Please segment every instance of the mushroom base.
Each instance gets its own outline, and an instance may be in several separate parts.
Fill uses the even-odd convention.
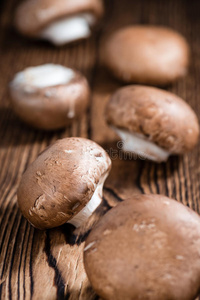
[[[80,227],[92,214],[100,204],[102,200],[103,186],[106,179],[108,175],[108,172],[101,177],[97,186],[92,197],[85,207],[76,215],[70,220],[68,222],[76,227]]]
[[[60,46],[77,40],[86,38],[90,36],[91,34],[90,26],[94,24],[95,22],[95,17],[91,14],[87,13],[89,14],[82,14],[71,17],[69,17],[56,21],[52,23],[48,26],[40,33],[40,37],[49,40],[56,45]]]
[[[116,133],[120,136],[123,142],[123,151],[133,153],[139,156],[138,157],[138,158],[147,159],[158,162],[166,161],[168,158],[170,154],[170,152],[158,146],[154,143],[148,140],[145,136],[141,134],[131,133],[127,131],[118,129],[117,128],[113,128]]]

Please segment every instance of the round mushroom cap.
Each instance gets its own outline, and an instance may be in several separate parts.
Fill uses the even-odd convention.
[[[90,97],[90,89],[87,80],[80,72],[59,65],[49,64],[40,66],[27,68],[22,72],[17,73],[10,85],[11,104],[14,111],[23,121],[36,128],[47,130],[56,130],[68,126],[73,120],[81,117],[87,109]]]
[[[185,75],[187,71],[189,60],[189,47],[184,37],[183,37],[178,33],[168,28],[152,26],[142,26],[132,26],[126,27],[115,32],[106,38],[102,45],[102,61],[111,71],[117,78],[126,82],[131,82],[156,85],[165,85],[170,83],[180,77]]]
[[[176,154],[180,154],[189,151],[195,146],[198,141],[199,133],[199,126],[197,116],[190,106],[183,100],[179,97],[169,92],[157,88],[137,85],[131,85],[119,89],[114,93],[107,105],[105,112],[108,124],[118,128],[127,130],[128,132],[142,135],[146,139],[154,143],[164,149]]]
[[[176,201],[160,195],[137,195],[121,203],[104,215],[91,232],[86,241],[84,252],[84,260],[86,272],[95,291],[105,300],[120,300],[124,299],[129,300],[168,300],[194,300],[200,289],[200,218],[195,212]]]
[[[102,17],[104,9],[102,0],[64,0],[26,0],[19,6],[16,12],[15,20],[15,24],[18,30],[23,34],[29,36],[37,36],[40,31],[48,25],[53,22],[68,16],[70,17],[77,14],[86,13],[90,13],[94,15],[97,20]]]
[[[41,153],[38,157],[27,169],[23,175],[19,186],[17,195],[19,208],[26,219],[34,226],[40,229],[52,228],[62,225],[71,219],[83,209],[92,197],[98,184],[102,177],[109,173],[111,166],[111,161],[107,153],[97,144],[90,140],[82,138],[65,138],[58,141]]]

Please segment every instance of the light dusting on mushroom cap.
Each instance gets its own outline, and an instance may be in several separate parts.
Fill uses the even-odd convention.
[[[170,83],[186,74],[189,62],[189,47],[187,41],[178,33],[169,28],[146,25],[137,25],[133,26],[129,26],[118,30],[107,37],[102,44],[101,50],[103,63],[110,69],[114,76],[125,82],[158,85],[165,85]]]
[[[68,68],[61,65],[49,64],[38,66],[30,67],[16,74],[9,87],[12,107],[16,114],[24,121],[34,127],[47,130],[54,130],[68,126],[73,120],[81,117],[85,112],[89,104],[90,90],[87,80],[81,73],[73,69]]]
[[[137,85],[131,85],[120,89],[115,92],[108,103],[105,112],[107,121],[109,125],[117,129],[118,134],[124,138],[125,143],[130,144],[124,149],[131,151],[131,144],[133,148],[132,151],[140,154],[143,152],[143,156],[152,159],[151,155],[153,155],[154,160],[163,161],[167,159],[168,155],[173,154],[181,154],[191,150],[197,144],[199,135],[199,126],[197,116],[190,106],[183,100],[179,97],[169,92],[156,88]],[[126,133],[129,138],[126,139]],[[131,143],[131,134],[133,139]]]
[[[65,0],[67,1],[59,0],[28,0],[23,2],[17,9],[15,19],[15,24],[18,31],[27,36],[47,39],[56,45],[60,45],[84,38],[90,36],[92,26],[96,24],[103,14],[104,9],[102,0]]]
[[[82,138],[66,138],[59,140],[40,154],[36,160],[29,166],[23,176],[18,189],[18,204],[24,216],[36,227],[42,229],[55,227],[64,224],[72,219],[84,209],[84,215],[81,215],[79,221],[74,224],[79,227],[82,221],[83,223],[99,204],[102,193],[103,183],[108,175],[111,167],[111,162],[109,156],[99,145],[92,141]],[[88,210],[85,208],[95,194],[95,196],[92,207],[90,206]]]
[[[84,252],[84,259],[85,269],[92,286],[99,296],[107,300],[120,300],[124,299],[129,300],[136,299],[147,300],[193,300],[198,294],[200,287],[200,218],[195,212],[174,200],[168,198],[161,195],[136,195],[120,204],[106,213],[92,230],[86,240]]]

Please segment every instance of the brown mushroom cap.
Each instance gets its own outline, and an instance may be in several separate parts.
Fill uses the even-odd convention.
[[[120,300],[124,299],[129,300],[164,300],[168,299],[173,300],[193,300],[197,296],[200,289],[200,219],[198,215],[190,209],[179,203],[166,197],[159,195],[138,195],[121,203],[107,213],[90,233],[86,241],[84,252],[84,261],[87,274],[92,285],[95,290],[103,299],[110,300]]]
[[[183,100],[177,96],[169,92],[157,88],[137,85],[129,85],[131,86],[123,87],[115,92],[108,103],[105,111],[108,124],[121,129],[124,129],[132,133],[142,134],[146,139],[167,150],[175,154],[183,153],[192,149],[197,143],[199,135],[199,126],[197,116],[188,104]]]
[[[82,138],[66,138],[59,140],[40,154],[36,160],[29,166],[23,175],[18,190],[18,203],[23,215],[26,217],[31,224],[40,229],[52,228],[62,225],[71,219],[83,209],[90,200],[102,176],[108,174],[111,167],[111,162],[107,152],[93,141]]]
[[[90,95],[90,89],[87,80],[80,72],[73,70],[74,75],[70,81],[65,84],[54,85],[41,88],[33,85],[22,82],[21,84],[16,84],[14,79],[10,85],[11,105],[16,114],[24,121],[30,125],[39,129],[52,130],[59,129],[68,126],[73,120],[81,117],[88,107]]]
[[[103,5],[102,0],[64,0],[28,0],[23,2],[18,8],[16,12],[15,21],[16,26],[19,31],[25,35],[30,36],[36,36],[41,30],[52,22],[65,17],[88,12],[93,14],[97,19],[101,17],[103,13]]]
[[[118,30],[106,38],[102,45],[102,49],[101,50],[103,63],[111,70],[114,76],[126,82],[132,82],[156,85],[164,85],[169,83],[186,74],[189,60],[189,48],[185,39],[178,33],[170,29],[162,27],[137,25],[139,26],[131,26]]]

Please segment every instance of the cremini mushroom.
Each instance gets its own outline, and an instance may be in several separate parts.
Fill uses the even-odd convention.
[[[123,150],[128,152],[137,154],[140,157],[145,158],[159,162],[167,160],[170,154],[182,154],[193,149],[198,142],[199,132],[199,126],[197,116],[188,104],[183,100],[177,96],[169,92],[157,88],[137,85],[131,85],[126,87],[121,88],[114,93],[108,103],[105,112],[107,122],[113,129],[123,140]]]
[[[187,71],[189,62],[189,47],[184,37],[171,29],[163,27],[146,25],[136,25],[123,28],[111,34],[102,42],[101,55],[103,64],[109,68],[113,75],[123,81],[128,82],[156,85],[166,85],[185,75]]]
[[[17,192],[19,207],[22,213],[29,222],[37,228],[42,229],[57,227],[67,222],[79,227],[93,212],[101,202],[102,198],[102,191],[104,182],[107,177],[111,167],[111,161],[107,153],[97,144],[90,140],[82,138],[65,138],[58,141],[41,153],[38,157],[27,169],[23,175]]]
[[[58,129],[67,126],[75,119],[79,118],[86,110],[89,104],[90,90],[89,86],[85,77],[79,72],[60,65],[50,64],[46,64],[42,66],[30,67],[21,72],[17,73],[10,85],[11,105],[16,114],[24,121],[34,127],[47,130]]]
[[[15,21],[16,27],[18,31],[27,36],[36,38],[49,40],[49,41],[58,46],[68,43],[87,38],[91,35],[92,27],[94,27],[103,14],[103,5],[102,0],[65,0],[67,1],[59,0],[26,0],[19,6],[16,12]]]
[[[120,300],[124,299],[129,300],[137,299],[146,300],[195,300],[200,290],[200,217],[193,211],[182,204],[161,195],[136,195],[121,203],[104,215],[92,230],[86,240],[84,252],[84,262],[87,275],[96,293],[106,300]]]

